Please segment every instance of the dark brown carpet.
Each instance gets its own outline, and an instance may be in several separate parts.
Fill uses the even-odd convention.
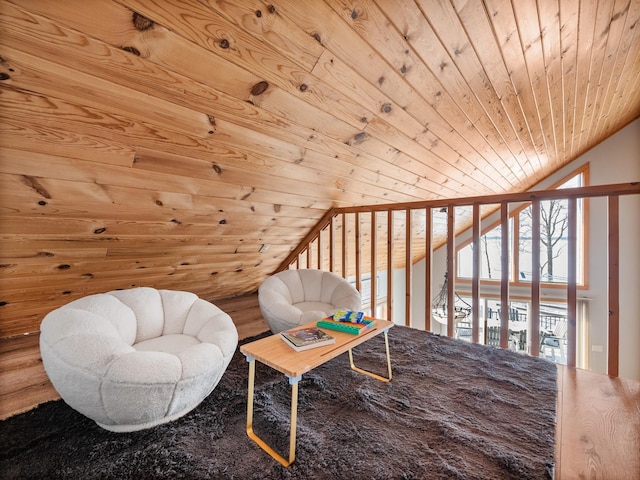
[[[394,380],[386,384],[350,370],[346,354],[303,376],[300,384],[296,462],[288,468],[282,467],[248,439],[245,430],[248,363],[238,351],[215,391],[190,414],[172,423],[141,432],[119,434],[107,432],[60,401],[51,402],[0,423],[0,471],[2,478],[137,479],[211,478],[222,479],[550,479],[553,473],[556,388],[556,365],[546,361],[397,326],[389,334]],[[287,454],[290,387],[284,376],[257,363],[254,426],[257,433],[274,444],[279,451]],[[357,365],[385,374],[384,338],[377,337],[354,350]]]

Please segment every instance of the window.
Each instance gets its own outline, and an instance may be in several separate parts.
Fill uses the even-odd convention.
[[[502,234],[500,224],[488,231],[482,234],[480,239],[481,255],[481,273],[480,278],[484,280],[494,280],[499,281],[502,275],[501,255]],[[473,273],[472,268],[473,251],[471,243],[465,247],[458,250],[458,277],[470,279]],[[510,219],[509,232],[513,231],[513,218]],[[510,270],[510,280],[513,281],[512,268]],[[511,254],[509,258],[514,258]]]
[[[540,243],[537,247],[540,252],[540,281],[549,285],[557,284],[566,285],[568,265],[567,249],[568,245],[567,228],[567,218],[568,200],[540,201]],[[535,247],[532,241],[532,209],[529,203],[515,209],[510,213],[509,232],[509,279],[512,284],[528,284],[532,278],[532,252]],[[499,281],[502,275],[501,268],[501,229],[498,221],[482,230],[480,239],[481,281]],[[473,245],[470,240],[458,246],[458,279],[464,281],[472,278]],[[587,184],[588,170],[586,165],[553,187],[557,189],[581,187]],[[584,249],[584,221],[578,220],[578,263],[578,285],[585,285]],[[585,219],[585,200],[580,199],[577,203],[578,219]]]

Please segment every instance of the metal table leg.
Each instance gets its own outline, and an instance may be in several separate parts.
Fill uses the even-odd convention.
[[[254,390],[255,368],[255,358],[247,357],[249,364],[248,396],[247,405],[247,417],[246,430],[249,437],[254,441],[266,452],[285,467],[288,467],[295,459],[296,436],[297,416],[298,390],[298,383],[301,379],[301,376],[293,378],[288,376],[289,382],[292,387],[291,404],[290,431],[289,452],[289,456],[288,460],[279,454],[272,448],[253,431],[253,410]]]
[[[389,382],[392,378],[392,373],[390,357],[389,345],[387,331],[384,332],[384,333],[387,362],[388,372],[388,377],[383,377],[374,373],[361,369],[355,366],[353,359],[352,349],[349,350],[349,355],[350,365],[353,370],[358,372],[372,377],[384,382]]]

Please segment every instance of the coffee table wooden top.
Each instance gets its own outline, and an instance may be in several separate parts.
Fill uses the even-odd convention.
[[[282,373],[291,378],[296,378],[318,366],[334,358],[377,335],[387,331],[393,326],[393,322],[376,319],[376,325],[371,329],[359,335],[355,335],[343,332],[326,329],[322,329],[336,339],[335,343],[298,352],[285,344],[279,333],[241,346],[240,350],[245,356],[250,357]],[[312,327],[316,326],[315,320],[298,328]]]

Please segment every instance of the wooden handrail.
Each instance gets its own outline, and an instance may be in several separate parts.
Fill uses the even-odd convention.
[[[411,325],[411,293],[414,275],[412,247],[413,211],[425,210],[425,291],[418,294],[425,296],[425,328],[431,330],[431,256],[434,246],[432,239],[432,212],[447,209],[448,237],[445,247],[447,251],[448,288],[447,295],[448,318],[454,318],[456,257],[456,235],[454,207],[473,206],[471,227],[473,250],[473,275],[471,287],[471,314],[472,342],[479,342],[480,268],[481,206],[500,204],[500,228],[504,238],[508,238],[510,207],[514,204],[530,203],[533,212],[532,237],[534,244],[540,244],[540,202],[550,200],[568,200],[568,250],[569,254],[567,296],[567,365],[576,366],[577,268],[577,199],[604,197],[609,199],[609,284],[608,363],[608,375],[617,376],[619,367],[619,250],[618,242],[619,216],[618,196],[640,193],[640,182],[561,189],[546,190],[453,199],[443,199],[393,204],[331,208],[281,264],[277,271],[300,267],[300,254],[307,253],[307,268],[311,263],[311,247],[317,241],[317,268],[323,267],[323,251],[322,232],[329,228],[329,270],[336,270],[334,246],[336,241],[341,242],[341,273],[343,277],[357,276],[355,283],[360,289],[363,275],[371,275],[371,313],[375,315],[379,290],[376,274],[386,266],[377,264],[377,253],[385,254],[377,246],[378,213],[384,212],[387,216],[387,239],[386,264],[387,278],[386,319],[391,320],[395,308],[404,309],[406,325]],[[405,216],[404,246],[405,282],[405,305],[393,305],[394,278],[392,274],[394,266],[394,212],[403,212]],[[509,246],[503,241],[501,262],[502,274],[500,285],[500,348],[508,348],[509,308]],[[532,250],[531,318],[540,318],[540,251],[536,248]],[[361,217],[371,215],[370,268],[363,271],[361,264],[364,251],[361,247]],[[537,356],[540,339],[540,322],[531,322],[531,355]],[[355,240],[348,237],[348,214],[355,219]],[[341,218],[342,234],[336,236],[334,231],[336,218]],[[447,336],[454,336],[454,322],[447,322]],[[355,267],[349,272],[349,265],[354,255],[353,262]],[[351,244],[356,245],[353,252],[348,249]],[[485,218],[494,212],[484,213]],[[402,283],[398,283],[398,288],[403,288]]]
[[[496,204],[506,202],[510,203],[531,202],[535,200],[556,200],[572,198],[588,198],[617,195],[640,194],[640,182],[630,182],[628,183],[612,184],[549,190],[531,191],[493,195],[468,197],[449,199],[442,199],[391,204],[382,204],[338,208],[334,210],[344,213],[397,210],[432,208],[436,209],[450,207],[470,206],[477,203],[481,205]]]

